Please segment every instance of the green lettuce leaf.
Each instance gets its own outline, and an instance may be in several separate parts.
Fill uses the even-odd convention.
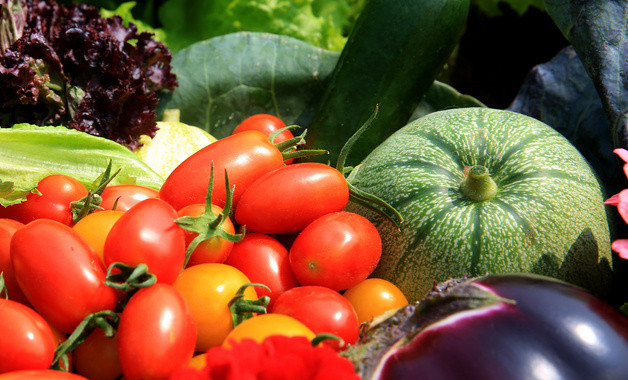
[[[145,164],[129,149],[110,140],[63,127],[43,127],[26,124],[18,124],[11,128],[0,128],[0,205],[5,206],[22,202],[28,193],[36,188],[38,182],[47,175],[56,174],[64,174],[75,178],[91,189],[111,160],[113,171],[122,169],[110,184],[134,183],[159,190],[164,180]]]
[[[290,36],[323,48],[340,51],[346,41],[346,34],[352,9],[346,0],[277,0],[273,1],[261,0],[168,0],[159,7],[159,19],[166,34],[166,42],[170,50],[175,52],[196,42],[216,36],[242,31],[265,32]]]
[[[139,32],[148,32],[153,34],[153,38],[161,42],[165,42],[166,38],[165,32],[159,28],[155,28],[142,20],[135,17],[132,12],[135,8],[137,4],[135,0],[121,3],[114,9],[100,8],[100,13],[102,17],[107,18],[116,15],[121,17],[127,27],[132,23],[136,25]]]

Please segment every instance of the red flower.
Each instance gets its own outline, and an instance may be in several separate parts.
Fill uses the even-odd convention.
[[[628,224],[628,188],[614,195],[605,201],[604,204],[616,206],[619,213],[624,221]],[[611,246],[612,250],[618,253],[621,258],[628,259],[628,239],[619,239],[614,241]],[[628,155],[628,151],[624,149],[615,149],[613,152],[619,156],[624,162],[628,163]],[[622,167],[625,174],[628,178],[628,164],[627,164]]]
[[[353,365],[349,360],[341,356],[331,347],[324,345],[313,347],[308,339],[304,337],[289,337],[276,335],[266,338],[261,344],[251,339],[245,339],[233,344],[231,348],[213,347],[207,353],[207,366],[201,370],[187,368],[176,372],[170,380],[190,379],[232,380],[322,380],[326,379],[351,380],[361,379],[355,372]]]

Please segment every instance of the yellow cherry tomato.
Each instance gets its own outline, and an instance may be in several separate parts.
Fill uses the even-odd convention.
[[[109,232],[117,220],[123,215],[123,211],[104,210],[89,214],[77,222],[73,227],[74,230],[80,234],[83,238],[96,252],[104,264],[103,253],[104,243]]]
[[[358,316],[359,324],[368,321],[384,313],[408,305],[407,299],[400,289],[390,282],[382,279],[374,278],[369,278],[361,282],[346,290],[343,295],[353,306]]]
[[[316,335],[312,330],[295,318],[282,314],[272,314],[266,314],[258,315],[244,321],[235,327],[227,336],[224,340],[222,346],[225,347],[231,347],[232,342],[236,342],[246,338],[252,339],[260,343],[267,337],[273,335],[296,336],[305,336],[308,340],[312,340]]]
[[[199,369],[202,369],[206,367],[207,353],[203,353],[193,356],[188,365],[188,367]]]
[[[216,263],[205,263],[192,266],[183,270],[173,285],[183,296],[187,301],[197,325],[197,338],[196,351],[203,352],[212,347],[221,345],[226,336],[234,328],[228,304],[241,286],[250,282],[247,276],[239,270],[226,264]],[[246,299],[257,299],[256,290],[249,286],[245,291],[244,295]]]

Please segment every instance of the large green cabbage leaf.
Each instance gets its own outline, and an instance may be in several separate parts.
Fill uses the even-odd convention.
[[[217,138],[228,136],[242,119],[257,113],[268,113],[278,116],[286,123],[308,127],[314,108],[321,97],[339,57],[339,52],[322,49],[293,38],[265,33],[239,32],[199,42],[175,54],[172,61],[173,72],[177,75],[179,86],[174,92],[162,97],[160,109],[180,109],[182,122],[202,128]],[[415,112],[413,118],[441,109],[483,105],[479,101],[467,95],[461,94],[452,87],[437,81],[432,86]]]

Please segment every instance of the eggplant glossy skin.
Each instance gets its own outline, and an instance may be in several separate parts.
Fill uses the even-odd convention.
[[[420,331],[409,344],[390,352],[383,360],[374,378],[387,379],[427,379],[434,380],[461,379],[504,380],[563,379],[567,380],[628,379],[628,319],[612,307],[584,291],[567,284],[537,277],[510,275],[486,277],[473,282],[473,286],[481,287],[504,298],[517,301],[513,304],[499,302],[489,306],[456,313]]]

